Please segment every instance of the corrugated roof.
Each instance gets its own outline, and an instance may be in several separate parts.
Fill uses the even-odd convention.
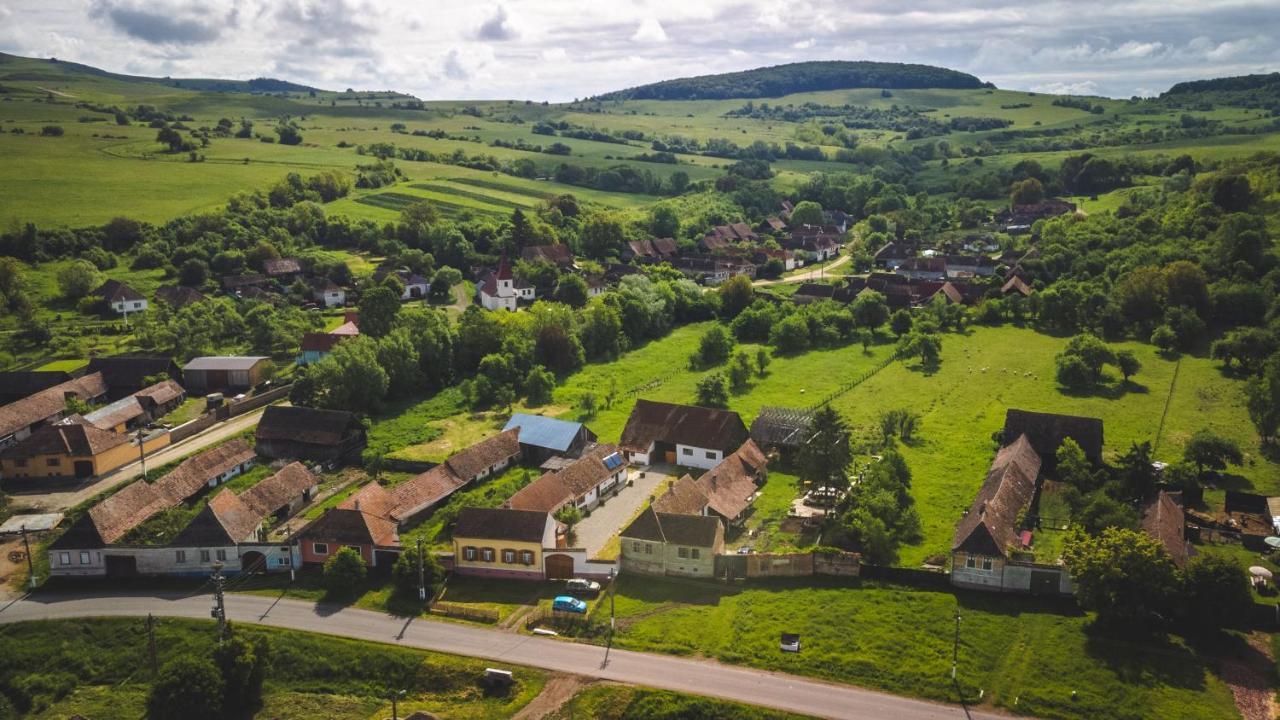
[[[556,419],[532,414],[515,413],[504,427],[504,431],[519,428],[519,443],[563,452],[568,450],[582,427],[581,423]]]
[[[270,359],[264,356],[206,356],[194,358],[183,367],[183,371],[198,370],[248,370],[258,363]]]

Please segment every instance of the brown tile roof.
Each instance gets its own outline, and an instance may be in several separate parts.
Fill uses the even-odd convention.
[[[1188,544],[1185,538],[1185,512],[1173,493],[1161,491],[1144,507],[1141,525],[1143,531],[1160,542],[1165,547],[1176,566],[1180,568],[1186,564],[1189,556]]]
[[[264,284],[268,282],[268,278],[264,275],[256,273],[250,273],[246,274],[222,276],[221,281],[221,285],[226,290],[232,290],[243,289],[253,286]]]
[[[638,399],[622,433],[620,445],[625,449],[643,452],[654,442],[679,443],[702,448],[717,449],[727,453],[741,444],[748,436],[747,430],[737,412],[686,405],[681,405]]]
[[[672,514],[655,511],[652,506],[644,510],[629,526],[620,532],[621,537],[687,546],[711,548],[716,547],[721,525],[719,518],[696,515]]]
[[[504,507],[518,510],[535,511],[544,513],[553,512],[574,498],[574,494],[565,483],[558,478],[556,473],[545,473],[537,479],[516,492],[504,503]]]
[[[652,505],[655,511],[663,513],[676,514],[698,515],[702,514],[710,501],[690,475],[686,474],[670,486],[665,493],[653,500]]]
[[[91,400],[105,395],[108,389],[101,372],[92,372],[82,377],[67,381],[42,390],[27,397],[0,407],[0,437],[11,434],[31,425],[62,413],[66,406],[66,396],[70,394],[82,400]]]
[[[255,435],[258,439],[273,440],[283,440],[316,444],[339,445],[346,437],[351,426],[358,424],[353,414],[345,411],[329,410],[292,406],[271,405],[267,407],[260,420]]]
[[[677,255],[679,251],[677,242],[672,238],[654,238],[651,242],[653,248],[660,257],[671,257]]]
[[[263,267],[265,274],[272,276],[302,273],[302,267],[299,260],[291,258],[281,258],[277,259],[264,260]]]
[[[299,498],[308,490],[318,484],[317,478],[300,462],[292,462],[273,475],[260,481],[240,495],[240,499],[255,512],[264,517]]]
[[[493,466],[509,460],[520,454],[519,439],[519,428],[513,428],[492,436],[453,455],[445,463],[461,479],[468,481]]]
[[[337,543],[345,545],[372,545],[378,547],[398,547],[397,523],[384,517],[360,510],[340,507],[328,510],[297,533],[297,537]]]
[[[184,501],[198,493],[213,478],[241,464],[252,460],[256,457],[254,452],[243,439],[237,439],[187,458],[170,473],[153,483],[167,499],[171,505]]]
[[[453,538],[485,540],[502,540],[539,543],[543,540],[548,522],[554,522],[545,512],[504,508],[480,508],[468,507],[460,510],[453,531]]]
[[[142,389],[135,393],[135,397],[149,401],[153,405],[163,405],[181,397],[185,394],[185,390],[176,382],[172,380],[165,380]]]
[[[195,289],[183,286],[161,286],[154,292],[154,299],[159,302],[164,302],[175,308],[181,308],[207,300],[206,296]]]
[[[154,484],[139,480],[132,483],[90,508],[87,514],[96,528],[103,543],[112,544],[154,515],[174,505]]]
[[[375,480],[367,484],[341,502],[337,507],[343,509],[358,510],[362,512],[383,518],[390,519],[395,506],[394,500],[389,492]]]
[[[300,351],[305,352],[331,352],[336,345],[343,340],[348,338],[345,336],[327,333],[313,333],[304,333],[300,346]]]
[[[107,279],[100,287],[95,290],[93,294],[101,297],[109,303],[119,301],[126,301],[145,300],[143,296],[126,284],[120,281],[113,279]]]
[[[1031,504],[1042,459],[1026,436],[1022,434],[1012,443],[1000,449],[970,509],[958,524],[954,535],[953,550],[1004,557],[1007,549],[1016,542],[1018,531],[1018,517]]]
[[[393,487],[390,492],[394,507],[391,515],[398,520],[411,516],[443,500],[465,485],[464,481],[456,476],[447,465],[439,465]]]
[[[1064,439],[1069,437],[1079,444],[1088,459],[1095,464],[1102,463],[1103,439],[1103,421],[1097,418],[1033,412],[1011,408],[1007,410],[1002,439],[1006,445],[1025,434],[1045,465],[1051,467],[1056,464],[1056,451]]]
[[[740,448],[702,476],[697,481],[698,489],[706,496],[711,509],[729,519],[737,518],[750,506],[758,489],[755,475],[765,468],[768,461],[753,441],[747,440]]]
[[[631,253],[637,257],[656,257],[657,253],[649,239],[628,241],[627,246]]]
[[[1025,296],[1031,295],[1033,291],[1022,278],[1016,275],[1012,275],[1006,283],[1002,286],[1001,291],[1004,295],[1013,292],[1017,292]]]
[[[81,418],[77,418],[77,422],[42,426],[24,440],[0,453],[0,457],[28,458],[43,455],[94,456],[130,441],[128,436],[96,427]]]
[[[945,282],[939,290],[950,302],[957,304],[963,304],[965,300],[963,293],[954,285],[949,282]]]
[[[521,254],[522,260],[531,261],[542,259],[554,264],[563,265],[573,265],[574,257],[568,246],[563,244],[529,246],[522,249]]]
[[[177,546],[214,546],[224,544],[237,544],[251,539],[265,516],[249,506],[228,489],[223,489],[212,498],[195,518],[174,539],[171,544]]]

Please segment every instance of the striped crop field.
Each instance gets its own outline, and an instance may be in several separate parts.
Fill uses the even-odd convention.
[[[454,177],[449,179],[450,182],[464,184],[487,189],[544,200],[555,198],[556,193],[540,191],[515,184],[482,178]]]
[[[419,183],[409,186],[415,189],[427,191],[431,193],[462,198],[475,201],[480,203],[512,209],[532,209],[538,202],[523,195],[519,201],[463,189],[440,183]]]
[[[450,218],[456,217],[465,211],[469,211],[474,213],[495,215],[502,213],[498,208],[478,206],[470,204],[456,203],[436,198],[397,192],[385,192],[358,198],[354,202],[392,211],[400,211],[412,204],[425,201],[430,203],[444,216]]]

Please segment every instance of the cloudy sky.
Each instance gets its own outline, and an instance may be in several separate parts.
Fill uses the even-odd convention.
[[[860,59],[929,63],[967,71],[1005,88],[1124,96],[1158,93],[1179,80],[1280,70],[1280,0],[1082,0],[1076,3],[1003,0],[466,0],[0,0],[0,51],[76,61],[131,74],[238,78],[277,77],[327,88],[396,89],[427,99],[526,99],[562,101],[657,80],[805,60]]]

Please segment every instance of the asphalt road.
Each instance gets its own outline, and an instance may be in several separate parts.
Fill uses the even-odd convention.
[[[823,277],[828,273],[850,261],[852,257],[848,254],[843,254],[829,264],[815,268],[806,272],[771,280],[755,280],[752,285],[759,287],[789,283],[806,282]]]
[[[720,664],[715,662],[620,650],[610,652],[605,665],[605,648],[558,639],[523,635],[457,623],[395,617],[357,609],[320,606],[304,601],[232,594],[226,601],[228,617],[234,622],[260,624],[490,659],[498,666],[508,663],[675,691],[715,697],[820,717],[863,720],[901,719],[906,720],[995,720],[1002,716],[794,676]],[[209,619],[210,595],[86,595],[45,593],[0,605],[0,623],[96,616],[144,616],[150,613],[162,616]]]

